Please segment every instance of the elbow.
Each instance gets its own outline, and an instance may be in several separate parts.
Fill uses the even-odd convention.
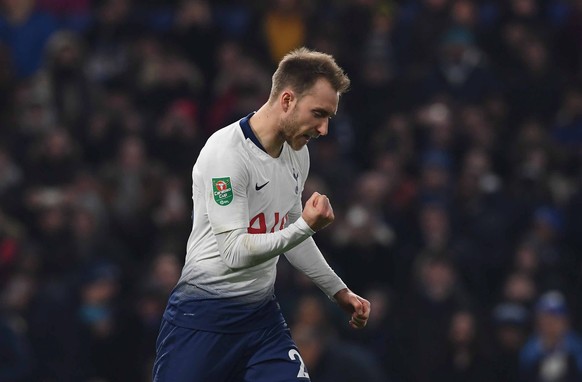
[[[224,262],[231,270],[235,270],[247,268],[256,265],[253,249],[254,249],[252,238],[248,235],[244,235],[227,247],[221,252],[221,256]]]
[[[247,268],[254,266],[266,260],[261,254],[265,252],[256,242],[255,235],[245,234],[234,237],[230,236],[225,240],[219,240],[218,247],[220,255],[225,265],[230,269],[234,271],[235,270]]]
[[[229,234],[226,238],[223,237],[217,241],[219,254],[223,262],[230,270],[235,271],[245,267],[237,245],[238,238],[233,236]]]
[[[247,252],[245,251],[241,251],[241,247],[232,242],[230,245],[229,245],[221,251],[221,257],[226,266],[231,270],[235,271],[241,269],[246,268],[250,266],[249,261],[249,256],[245,256],[242,252]],[[242,248],[245,248],[244,243]]]
[[[221,257],[224,263],[230,270],[235,271],[246,267],[245,265],[238,257],[231,253],[221,253]]]

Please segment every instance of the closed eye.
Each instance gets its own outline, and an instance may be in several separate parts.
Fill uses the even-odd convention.
[[[314,117],[319,118],[326,118],[331,119],[333,115],[328,112],[324,110],[316,109],[317,110],[313,110],[313,113]]]

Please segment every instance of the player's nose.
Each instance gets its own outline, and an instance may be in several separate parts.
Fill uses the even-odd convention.
[[[317,128],[316,131],[318,132],[319,136],[324,136],[328,134],[329,122],[326,118]]]

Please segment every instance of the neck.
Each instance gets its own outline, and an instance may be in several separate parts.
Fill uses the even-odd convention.
[[[254,133],[270,156],[277,158],[280,154],[284,143],[284,139],[279,129],[279,122],[271,106],[267,102],[250,118],[249,123]]]

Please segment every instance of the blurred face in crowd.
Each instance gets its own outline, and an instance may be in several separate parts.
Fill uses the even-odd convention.
[[[566,92],[564,102],[564,109],[568,114],[576,116],[582,114],[582,91],[575,89],[571,89]]]
[[[517,51],[520,51],[521,46],[525,43],[528,33],[527,29],[522,24],[515,22],[511,22],[504,26],[503,35],[505,44],[506,44]]]
[[[60,206],[55,206],[46,209],[39,215],[38,219],[40,228],[44,234],[49,235],[53,235],[61,233],[66,229],[66,225],[67,221],[64,209]]]
[[[448,0],[425,0],[424,2],[427,8],[437,11],[444,9],[448,4]]]
[[[160,285],[164,290],[165,292],[169,293],[176,284],[180,276],[181,270],[181,265],[175,255],[171,253],[161,253],[155,260],[153,265],[152,276],[156,283]]]
[[[324,311],[321,303],[318,298],[313,296],[307,295],[301,298],[298,303],[296,310],[295,319],[296,323],[300,321],[304,324],[311,326],[316,326],[326,322],[325,312]]]
[[[96,225],[95,216],[91,212],[87,210],[80,209],[75,212],[73,218],[72,230],[76,237],[80,239],[87,239],[91,237],[96,231]]]
[[[538,8],[535,0],[511,0],[511,6],[514,13],[520,16],[529,17],[534,16],[537,12]]]
[[[286,111],[281,121],[280,134],[289,145],[295,150],[299,150],[309,142],[311,138],[316,138],[322,135],[328,135],[329,120],[337,111],[339,100],[339,96],[338,92],[334,90],[329,82],[323,79],[318,79],[312,88],[308,90],[302,95],[298,95],[290,90],[283,92],[280,98]]]
[[[430,164],[426,164],[421,170],[421,179],[422,187],[428,190],[438,190],[446,188],[448,184],[450,176],[448,169],[442,166]]]
[[[556,346],[562,339],[569,327],[569,322],[568,317],[564,314],[546,313],[542,312],[538,314],[536,323],[539,334],[545,347],[552,348]]]
[[[527,41],[522,50],[522,58],[525,63],[531,72],[538,73],[543,72],[546,68],[548,64],[548,52],[546,47],[541,41],[537,41]]]
[[[325,347],[325,342],[320,333],[316,333],[317,328],[307,325],[300,324],[302,325],[295,325],[292,329],[292,334],[293,338],[296,343],[302,358],[308,370],[315,369],[320,359]]]
[[[518,248],[516,253],[515,260],[515,264],[517,269],[524,272],[532,274],[538,270],[539,266],[539,257],[537,252],[535,248],[531,245],[524,244]]]
[[[122,167],[126,169],[131,169],[138,168],[143,164],[146,159],[145,148],[143,143],[141,139],[137,137],[127,137],[123,142],[120,148],[120,152],[119,154]]]
[[[71,150],[71,145],[69,137],[67,133],[63,130],[59,129],[52,132],[47,136],[44,142],[47,156],[51,158],[60,158],[65,156]]]
[[[515,325],[509,324],[504,324],[499,326],[496,330],[496,334],[498,342],[505,350],[517,352],[521,349],[526,337],[526,332],[522,326]]]
[[[130,8],[129,0],[109,0],[104,3],[101,9],[100,15],[102,21],[106,24],[117,24],[123,21],[129,12]]]
[[[475,324],[473,316],[468,312],[457,312],[452,319],[450,333],[450,338],[452,342],[458,345],[466,345],[472,342],[475,336]]]
[[[56,59],[57,63],[60,67],[66,68],[70,68],[75,66],[79,62],[81,57],[81,53],[78,47],[71,44],[63,47],[58,51]]]
[[[112,279],[103,277],[92,281],[84,286],[81,292],[83,302],[87,304],[93,305],[97,305],[104,304],[112,300],[116,294],[118,290],[118,286],[116,281]]]
[[[34,0],[2,0],[2,6],[3,10],[13,18],[18,19],[26,15],[34,8],[36,1]]]
[[[535,284],[532,279],[528,275],[521,273],[514,273],[508,277],[505,283],[504,288],[504,298],[510,301],[527,303],[533,300],[536,294],[536,289]]]
[[[370,319],[368,322],[368,327],[374,327],[382,325],[382,320],[388,316],[392,310],[391,301],[390,297],[387,292],[381,289],[372,288],[366,294],[370,302],[374,307],[374,314],[370,315]]]
[[[441,205],[425,205],[420,212],[420,225],[425,240],[431,243],[437,243],[446,242],[449,236],[449,217],[446,210]]]
[[[273,3],[275,3],[275,8],[276,8],[281,11],[286,11],[286,12],[295,10],[295,9],[299,8],[301,4],[296,0],[277,0]]]
[[[378,171],[370,171],[359,177],[357,184],[358,197],[363,204],[373,208],[380,207],[386,198],[390,188],[389,182],[385,174]]]
[[[187,27],[193,25],[209,25],[212,21],[212,16],[210,6],[207,1],[197,0],[185,0],[180,5],[180,10],[177,14],[177,24],[181,27]]]
[[[457,24],[462,25],[468,26],[472,26],[476,23],[477,17],[475,5],[472,1],[464,0],[459,0],[454,3],[452,7],[452,17]]]
[[[421,276],[421,281],[426,295],[435,301],[443,301],[450,295],[453,290],[455,279],[454,271],[448,263],[444,261],[434,260],[430,260],[422,265],[420,276]]]
[[[13,275],[3,286],[3,288],[0,293],[0,303],[3,307],[5,309],[9,311],[20,312],[25,310],[35,294],[37,287],[37,281],[30,275],[22,273]]]

